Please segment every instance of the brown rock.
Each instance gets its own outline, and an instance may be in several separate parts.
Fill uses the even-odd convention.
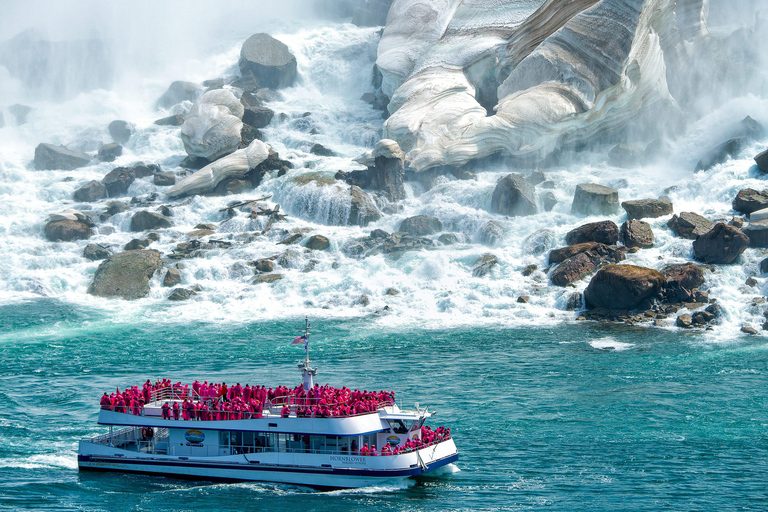
[[[150,250],[142,250],[138,251],[127,251],[111,256],[101,263],[96,272],[93,281],[88,290],[89,294],[104,297],[120,297],[126,299],[136,299],[146,296],[149,292],[149,281],[156,271],[161,268],[162,262],[158,251]]]
[[[707,232],[714,227],[714,223],[699,215],[691,212],[683,212],[678,216],[674,214],[667,224],[677,236],[684,238],[695,240],[699,236]]]
[[[578,213],[586,215],[611,215],[618,212],[619,203],[617,190],[604,186],[593,184],[579,184],[576,188],[572,206],[572,213]]]
[[[52,221],[45,225],[45,234],[47,239],[51,241],[68,241],[88,239],[92,233],[90,227],[83,222],[71,220]]]
[[[166,273],[163,280],[163,287],[172,287],[181,284],[182,279],[181,278],[181,274],[178,269],[169,268]]]
[[[768,191],[757,191],[749,188],[740,190],[734,199],[732,205],[733,209],[738,212],[749,214],[762,209],[768,208]]]
[[[673,213],[673,205],[670,201],[659,199],[641,199],[622,202],[621,205],[626,211],[629,220],[635,219],[652,218],[656,218]]]
[[[658,296],[666,282],[665,277],[658,271],[642,267],[630,265],[616,265],[612,264],[604,267],[593,277],[584,293],[585,302],[589,308],[601,307],[611,309],[622,309],[631,310]]]
[[[597,242],[608,245],[615,245],[619,237],[619,228],[613,221],[601,221],[580,226],[569,232],[566,236],[566,244],[573,245],[588,242]]]
[[[558,286],[566,286],[581,279],[595,270],[600,262],[600,258],[593,253],[587,252],[581,252],[567,259],[558,265],[550,275],[551,282]]]
[[[692,315],[686,313],[678,316],[676,320],[676,325],[681,328],[691,328],[693,325]]]
[[[306,247],[312,250],[327,250],[330,246],[330,242],[328,238],[322,235],[313,235],[307,240]]]
[[[624,222],[620,229],[620,239],[625,246],[629,247],[648,248],[653,247],[654,243],[654,234],[649,224],[643,221],[633,219]]]
[[[694,259],[707,263],[720,264],[728,264],[732,263],[746,250],[749,245],[749,238],[740,230],[734,227],[721,223],[717,223],[713,229],[703,235],[699,236],[693,243]]]

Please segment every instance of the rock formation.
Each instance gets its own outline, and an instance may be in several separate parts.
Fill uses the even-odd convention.
[[[407,154],[407,163],[416,171],[443,165],[459,166],[471,160],[499,153],[538,160],[559,146],[594,140],[618,130],[634,119],[661,107],[672,113],[677,107],[667,85],[668,61],[676,64],[685,42],[707,33],[702,21],[707,2],[666,0],[549,0],[533,3],[534,10],[515,2],[442,0],[394,0],[379,48],[377,64],[382,74],[382,91],[391,98],[384,136],[396,140]]]
[[[518,216],[531,215],[536,213],[536,202],[533,185],[519,174],[509,174],[498,182],[492,194],[491,211],[493,212],[511,216]]]
[[[70,150],[63,146],[56,146],[51,144],[41,143],[35,150],[34,162],[36,170],[73,170],[88,165],[91,159],[89,155],[79,152]]]
[[[264,87],[272,89],[276,89],[292,86],[298,75],[296,59],[285,44],[269,35],[264,33],[250,36],[242,46],[239,63],[240,71],[243,76],[252,75],[260,87]]]
[[[208,165],[179,182],[165,192],[170,197],[199,194],[210,192],[220,183],[227,179],[235,179],[244,177],[249,171],[268,159],[270,150],[268,145],[258,140],[254,140],[247,148],[236,151]]]
[[[584,293],[584,299],[589,308],[599,307],[608,309],[631,310],[642,306],[659,295],[666,282],[665,276],[656,270],[630,265],[608,265],[602,269],[593,277]]]
[[[161,268],[162,264],[158,251],[150,250],[138,250],[119,253],[109,257],[100,264],[94,276],[94,280],[87,290],[89,294],[104,297],[117,297],[125,299],[136,299],[146,296],[150,290],[149,281],[155,273]]]
[[[181,137],[188,155],[212,161],[229,154],[236,150],[241,141],[241,132],[243,128],[242,118],[244,113],[244,108],[241,102],[228,90],[219,89],[206,92],[196,100],[187,116],[181,129]]]

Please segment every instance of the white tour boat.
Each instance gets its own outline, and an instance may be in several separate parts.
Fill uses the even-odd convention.
[[[440,427],[432,431],[424,422],[435,414],[426,408],[400,409],[391,392],[371,392],[314,385],[313,378],[318,371],[310,366],[308,343],[310,326],[307,322],[304,335],[296,338],[293,343],[305,343],[305,360],[298,365],[303,375],[303,383],[295,388],[279,387],[267,390],[264,386],[231,386],[195,382],[191,388],[165,380],[102,396],[98,424],[109,426],[109,433],[79,441],[78,463],[80,470],[102,470],[164,475],[205,480],[264,481],[304,485],[319,488],[349,488],[369,486],[422,474],[456,461],[459,454],[448,428]]]

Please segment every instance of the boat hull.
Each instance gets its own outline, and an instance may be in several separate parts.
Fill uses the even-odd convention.
[[[187,479],[221,481],[258,481],[300,485],[322,489],[355,488],[386,484],[429,472],[458,460],[458,454],[452,439],[435,446],[398,456],[374,457],[349,457],[355,461],[363,460],[368,467],[343,467],[335,465],[329,460],[327,464],[280,464],[250,460],[246,457],[216,457],[194,458],[163,456],[145,457],[123,450],[81,442],[78,464],[80,470],[99,471],[114,471],[167,476]]]

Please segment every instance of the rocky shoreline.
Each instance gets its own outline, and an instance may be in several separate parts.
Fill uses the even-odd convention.
[[[81,152],[41,141],[34,152],[33,168],[40,172],[66,170],[77,184],[70,208],[50,213],[41,234],[52,243],[74,242],[82,246],[83,259],[100,262],[88,290],[89,295],[130,300],[146,297],[154,287],[168,288],[164,295],[171,301],[193,300],[207,292],[185,268],[184,261],[247,246],[257,241],[273,244],[273,255],[235,262],[229,270],[234,279],[255,286],[272,286],[291,275],[289,271],[318,272],[324,265],[343,269],[345,261],[381,257],[393,262],[411,251],[442,251],[451,246],[475,244],[485,249],[475,260],[466,263],[466,274],[474,279],[491,280],[500,273],[500,256],[493,251],[502,247],[515,218],[546,215],[556,209],[570,211],[571,217],[585,219],[560,239],[553,229],[544,228],[525,233],[520,252],[540,258],[541,264],[526,265],[521,276],[552,289],[565,289],[560,307],[575,319],[711,330],[728,313],[709,291],[708,276],[724,265],[739,265],[747,248],[768,248],[768,192],[745,187],[733,198],[730,219],[710,215],[702,211],[678,211],[668,195],[625,200],[616,181],[575,183],[570,199],[554,193],[563,186],[552,177],[552,170],[563,166],[566,152],[557,150],[534,162],[494,155],[455,164],[413,169],[413,147],[405,151],[395,139],[382,138],[366,153],[355,158],[358,168],[329,175],[276,152],[263,132],[281,121],[311,125],[312,111],[298,119],[273,108],[285,90],[301,79],[296,58],[283,42],[261,32],[244,41],[238,63],[239,74],[199,82],[175,81],[156,101],[155,129],[178,134],[186,154],[178,167],[163,168],[155,162],[125,162],[124,149],[137,135],[137,126],[129,120],[114,120],[104,128],[113,140],[92,152]],[[483,210],[495,216],[473,232],[428,212],[400,219],[391,231],[367,226],[398,217],[415,190],[424,195],[437,185],[452,181],[473,182],[488,167],[509,169],[497,182]],[[314,210],[289,209],[259,192],[264,183],[276,182],[331,192],[341,205],[321,225],[359,227],[360,235],[337,240],[321,229],[305,227],[301,221],[317,221]],[[766,138],[765,128],[749,116],[733,127],[723,142],[701,152],[700,160],[692,172],[702,173],[740,156]],[[589,151],[602,154],[604,164],[625,170],[664,155],[666,140],[657,139],[644,146],[626,141],[599,139]],[[659,229],[691,244],[686,263],[659,261],[654,267],[638,265],[638,254],[656,246]],[[177,211],[197,198],[230,196],[238,196],[208,220],[188,229]],[[383,90],[380,69],[374,65],[370,92],[359,99],[383,111],[384,119],[394,110]],[[317,132],[308,129],[308,153],[319,159],[340,160],[342,153],[310,138]],[[120,162],[99,180],[78,180],[77,169],[108,162]],[[118,230],[130,237],[124,244],[105,243],[98,237],[113,233],[115,215],[124,220]],[[756,173],[768,173],[768,150],[754,156]],[[522,293],[515,298],[521,308],[531,304],[531,295]],[[364,293],[352,303],[366,307],[371,301]],[[388,9],[388,4],[372,2],[372,9]],[[401,292],[388,286],[387,298]],[[744,332],[754,333],[754,325],[743,325]],[[743,286],[755,287],[753,276]],[[154,191],[135,196],[136,189]],[[768,258],[759,271],[768,272]]]

